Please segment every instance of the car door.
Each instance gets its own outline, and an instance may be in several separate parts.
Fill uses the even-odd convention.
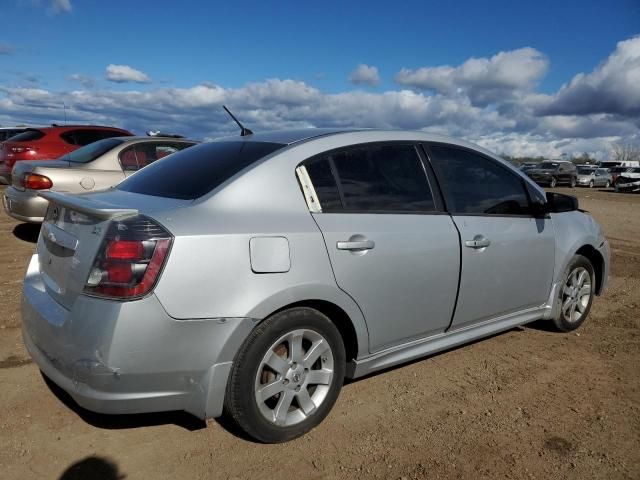
[[[457,329],[520,311],[541,306],[547,301],[553,279],[555,246],[553,227],[550,218],[535,218],[531,215],[530,200],[523,178],[503,164],[476,151],[445,144],[430,144],[428,154],[442,188],[447,208],[460,232],[462,243],[462,267],[458,300],[451,328]],[[532,188],[531,194],[542,195]]]
[[[303,164],[317,195],[321,207],[313,215],[323,235],[338,286],[353,298],[363,312],[369,332],[370,351],[374,352],[412,339],[443,332],[449,324],[453,313],[459,278],[460,256],[459,237],[451,218],[440,209],[441,199],[433,194],[433,173],[427,172],[416,144],[371,144],[333,151],[311,159]]]

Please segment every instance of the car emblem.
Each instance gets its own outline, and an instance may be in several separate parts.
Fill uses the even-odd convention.
[[[101,233],[101,227],[95,226],[92,231],[92,234],[96,235],[100,235]]]
[[[55,243],[56,242],[56,238],[54,234],[52,232],[48,232],[48,238],[51,242]]]
[[[59,217],[59,211],[58,207],[54,207],[52,211],[51,217],[53,221],[57,220]]]

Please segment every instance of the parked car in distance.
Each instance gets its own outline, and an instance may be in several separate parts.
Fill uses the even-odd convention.
[[[84,125],[69,125],[61,126],[55,125],[50,127],[38,128],[29,128],[0,144],[0,183],[10,184],[11,180],[10,176],[12,168],[17,161],[34,160],[54,160],[81,147],[102,139],[120,136],[132,136],[132,132],[112,127]]]
[[[39,223],[44,219],[48,204],[47,200],[38,195],[39,191],[47,190],[71,193],[80,193],[108,188],[118,183],[131,174],[161,158],[196,144],[197,142],[185,139],[155,137],[116,137],[100,140],[80,148],[55,161],[25,161],[17,162],[12,172],[12,185],[5,189],[3,200],[5,211],[15,219],[26,222]]]
[[[579,167],[577,169],[577,186],[585,186],[590,188],[597,187],[602,187],[609,188],[612,183],[612,177],[606,169],[601,168]]]
[[[575,166],[572,162],[566,161],[544,161],[539,164],[537,168],[527,170],[525,173],[539,185],[548,186],[552,188],[563,184],[568,185],[573,188],[576,184],[577,180],[577,171]]]
[[[608,169],[612,179],[611,183],[614,185],[616,184],[618,177],[628,171],[632,170],[632,167],[612,167]]]
[[[0,143],[1,143],[16,135],[25,131],[28,127],[0,127]]]
[[[539,164],[539,162],[525,162],[520,165],[520,170],[525,171],[536,168]]]
[[[640,192],[640,168],[631,168],[619,175],[615,184],[615,190],[618,192]]]
[[[191,147],[146,167],[108,191],[75,195],[47,192],[42,194],[50,203],[23,285],[22,320],[24,344],[43,373],[86,409],[108,413],[128,413],[183,409],[203,419],[226,413],[245,433],[262,442],[282,442],[298,437],[317,425],[331,410],[345,378],[356,378],[540,319],[547,319],[560,331],[576,330],[586,319],[595,296],[605,288],[609,267],[609,245],[597,223],[588,213],[579,210],[576,197],[545,192],[514,167],[474,144],[421,132],[302,129],[227,138]]]
[[[609,161],[599,162],[599,167],[609,169],[615,167],[640,167],[640,161],[634,160],[627,160],[625,161]]]

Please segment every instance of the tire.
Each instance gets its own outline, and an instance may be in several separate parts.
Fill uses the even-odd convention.
[[[557,185],[557,179],[554,177],[553,176],[550,182],[550,188],[555,188]]]
[[[575,188],[576,186],[576,178],[574,177],[572,177],[570,181],[570,188]]]
[[[609,180],[607,180],[605,186],[605,188],[610,188],[611,184]]]
[[[252,331],[237,354],[230,374],[225,397],[225,412],[238,427],[255,440],[265,443],[279,443],[288,441],[303,435],[320,423],[327,415],[335,403],[343,383],[346,365],[344,344],[338,329],[326,316],[314,309],[303,307],[297,307],[277,313],[260,324]]]
[[[589,188],[594,188],[594,184],[595,185],[593,180],[592,179],[589,183]]]
[[[556,329],[562,332],[568,332],[576,329],[582,325],[589,314],[595,292],[595,273],[591,262],[585,257],[581,255],[575,255],[572,259],[567,268],[563,277],[563,281],[556,302],[556,314],[553,320]]]

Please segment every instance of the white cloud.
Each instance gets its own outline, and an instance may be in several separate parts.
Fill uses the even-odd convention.
[[[380,82],[380,78],[378,68],[374,66],[370,66],[365,64],[360,64],[350,73],[348,80],[353,84],[358,85],[362,85],[377,86]]]
[[[86,88],[92,88],[95,84],[95,80],[91,77],[86,75],[80,74],[73,74],[68,76],[68,80],[79,83],[81,85]]]
[[[449,95],[454,94],[466,94],[475,104],[484,105],[503,98],[515,91],[532,89],[547,71],[549,62],[546,56],[535,49],[529,47],[510,51],[501,52],[489,58],[470,58],[459,66],[455,67],[450,66],[422,67],[414,70],[405,68],[401,69],[395,76],[395,81],[401,85],[422,90],[427,90]]]
[[[615,51],[602,63],[590,73],[586,74],[582,73],[578,74],[544,105],[539,110],[540,114],[555,115],[579,115],[605,113],[622,115],[629,117],[640,117],[640,35],[618,43]]]
[[[109,64],[106,69],[106,79],[112,82],[121,83],[131,82],[138,83],[149,83],[152,81],[147,74],[141,71],[135,69],[127,65],[121,65]]]
[[[14,52],[14,48],[10,45],[5,43],[0,42],[0,55],[9,55],[13,53]]]
[[[90,78],[76,73],[68,79],[78,83],[78,89],[70,91],[51,91],[24,83],[22,88],[0,86],[0,124],[26,123],[45,124],[63,120],[62,102],[66,105],[69,121],[112,124],[138,132],[150,129],[176,132],[197,138],[208,138],[237,133],[237,128],[221,108],[224,103],[254,132],[283,128],[320,127],[365,127],[415,129],[459,137],[476,142],[501,154],[557,157],[564,153],[571,155],[587,152],[605,159],[611,142],[620,141],[628,142],[640,140],[640,116],[631,116],[621,113],[576,113],[572,111],[543,115],[538,114],[563,96],[567,86],[554,95],[538,93],[534,87],[546,65],[546,58],[537,51],[519,52],[514,56],[504,52],[488,59],[472,59],[457,67],[439,67],[455,84],[455,88],[433,83],[433,88],[403,88],[377,92],[357,90],[329,94],[302,81],[275,78],[231,88],[211,83],[204,83],[185,88],[159,86],[151,89],[114,90],[92,86]],[[607,76],[608,80],[619,85],[634,75],[635,62],[622,62]],[[135,71],[142,76],[134,80],[120,69],[118,81],[150,81],[144,73]],[[628,52],[622,41],[617,50],[596,71],[604,69],[620,51]],[[479,101],[483,94],[497,91],[502,93],[489,101]],[[537,68],[528,68],[524,58],[530,58]],[[514,72],[516,64],[527,72]],[[425,76],[431,82],[439,76]]]
[[[51,8],[54,14],[63,13],[68,13],[72,11],[72,6],[70,0],[51,0]]]

